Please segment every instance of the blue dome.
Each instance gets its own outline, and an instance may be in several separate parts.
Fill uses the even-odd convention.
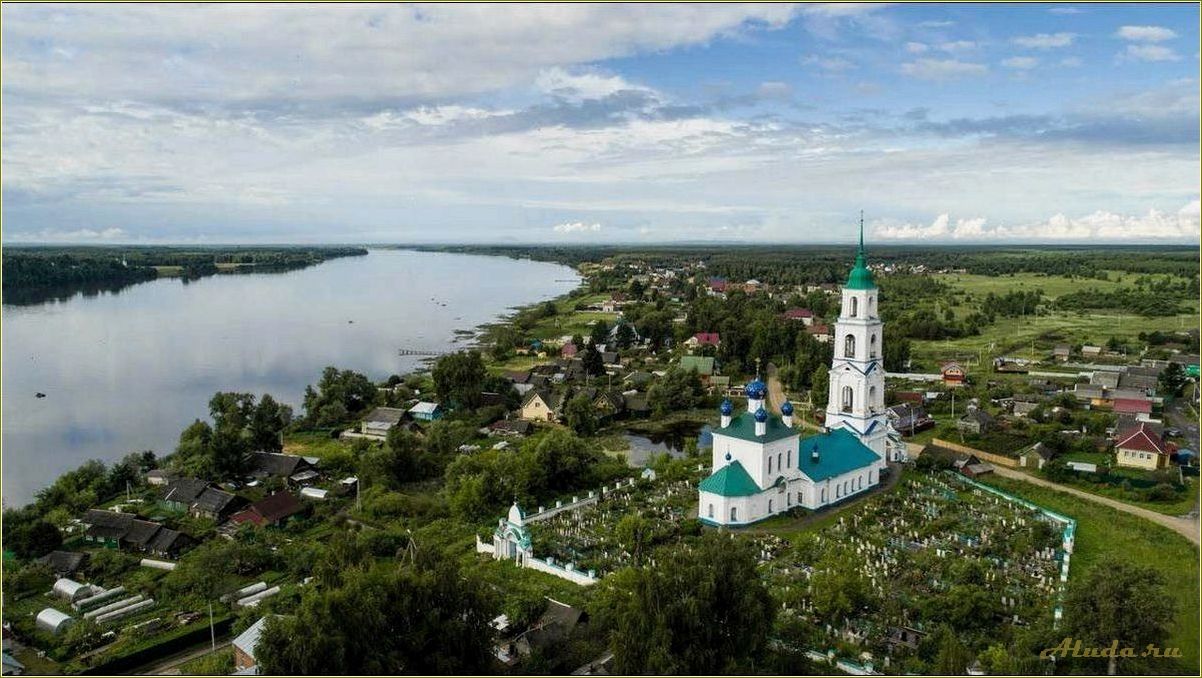
[[[763,407],[759,407],[754,414],[755,421],[761,423],[766,422],[768,418],[768,413]]]
[[[758,400],[763,399],[766,393],[767,389],[766,385],[758,379],[756,379],[747,385],[745,389],[748,398]]]
[[[720,406],[720,413],[723,415],[728,416],[733,413],[733,404],[729,399],[725,399]]]
[[[781,407],[781,413],[786,416],[790,416],[794,413],[794,408],[790,401],[786,401]]]

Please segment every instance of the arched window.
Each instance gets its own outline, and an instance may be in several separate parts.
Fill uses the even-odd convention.
[[[874,385],[869,388],[868,407],[873,408],[877,402],[876,395],[876,390]]]
[[[777,468],[777,470],[779,473],[782,467],[781,465],[782,457],[781,453],[778,453],[776,462]]]
[[[875,296],[869,296],[868,301],[867,316],[871,318],[871,317],[875,317]]]
[[[869,470],[868,480],[869,484],[873,484],[873,470]]]
[[[854,404],[854,393],[852,387],[848,386],[844,386],[842,390],[842,412],[851,412]]]
[[[771,474],[772,472],[772,465],[773,459],[769,455],[768,462],[768,473]]]
[[[791,506],[792,502],[792,496],[791,492],[787,494],[787,505]]]
[[[712,519],[714,516],[714,506],[711,502],[708,506],[708,517]]]
[[[827,499],[827,491],[824,487],[821,491],[821,503],[826,503]]]
[[[769,513],[773,512],[773,500],[769,498],[768,505],[768,511]]]
[[[786,456],[786,468],[791,468],[791,459],[792,455],[791,453],[791,449],[787,451]]]
[[[856,317],[858,312],[858,299],[854,296],[850,298],[850,317]]]
[[[730,507],[730,520],[733,522],[737,520],[737,507]]]
[[[844,347],[844,358],[855,358],[855,335],[849,334],[845,336]]]
[[[870,351],[869,358],[877,358],[877,342],[876,335],[872,334],[870,337]]]

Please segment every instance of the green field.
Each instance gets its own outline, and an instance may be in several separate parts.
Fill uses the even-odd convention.
[[[1163,527],[1101,505],[1085,502],[1063,493],[990,474],[983,482],[1078,520],[1075,547],[1070,567],[1070,577],[1081,577],[1103,558],[1109,556],[1154,568],[1164,576],[1178,608],[1168,645],[1182,649],[1182,667],[1196,675],[1199,669],[1199,551],[1183,537]]]

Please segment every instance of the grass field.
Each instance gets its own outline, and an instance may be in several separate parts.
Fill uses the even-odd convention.
[[[981,335],[951,340],[912,342],[912,357],[916,369],[934,369],[940,361],[954,359],[967,362],[970,369],[1001,355],[1041,359],[1049,352],[1051,343],[1103,345],[1111,336],[1131,340],[1141,332],[1186,330],[1199,326],[1198,300],[1186,300],[1182,304],[1193,309],[1193,313],[1153,318],[1115,311],[1090,312],[1086,313],[1053,311],[1047,315],[1000,319],[982,330]],[[1110,271],[1110,281],[1026,273],[1003,276],[945,274],[934,277],[948,284],[958,293],[964,292],[974,298],[970,301],[964,294],[958,294],[953,308],[959,318],[979,309],[980,300],[988,293],[1003,294],[1008,292],[1040,289],[1050,298],[1093,288],[1105,291],[1132,284],[1139,275]]]
[[[1178,606],[1168,645],[1181,648],[1183,667],[1196,676],[1199,670],[1199,551],[1184,538],[1166,528],[1104,506],[1082,501],[1069,495],[1018,481],[991,475],[985,477],[984,482],[1075,519],[1078,523],[1075,546],[1070,568],[1070,578],[1082,577],[1107,556],[1155,568],[1163,575]]]

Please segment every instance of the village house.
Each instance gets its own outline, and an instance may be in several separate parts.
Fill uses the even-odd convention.
[[[1102,351],[1102,348],[1098,346],[1088,345],[1083,345],[1081,349],[1081,353],[1084,358],[1095,358],[1099,357]]]
[[[154,522],[142,520],[132,514],[94,509],[89,509],[80,520],[85,527],[84,541],[100,544],[106,548],[120,548],[126,550],[149,553],[157,556],[173,558],[194,544],[194,540],[187,535]]]
[[[696,371],[701,378],[703,383],[708,383],[708,378],[715,373],[715,360],[713,357],[701,356],[681,356],[679,363],[679,367],[685,371]]]
[[[943,363],[940,368],[941,377],[944,385],[948,387],[958,387],[964,385],[967,380],[967,374],[965,368],[957,362],[952,361]]]
[[[967,433],[979,435],[987,432],[993,424],[994,418],[982,409],[973,405],[969,405],[966,412],[957,420],[956,425],[957,429]]]
[[[1064,344],[1059,344],[1054,346],[1052,353],[1054,360],[1061,362],[1067,362],[1071,355],[1071,346]]]
[[[1038,442],[1019,453],[1019,467],[1041,469],[1045,466],[1044,465],[1052,460],[1057,456],[1055,451],[1050,447],[1041,442]]]
[[[422,401],[412,406],[408,411],[409,416],[416,421],[434,421],[442,418],[443,414],[441,406],[437,403]]]
[[[81,552],[54,550],[38,559],[39,562],[45,565],[55,574],[60,577],[65,577],[73,574],[83,566],[88,560],[89,554]]]
[[[499,436],[522,437],[530,435],[533,431],[533,426],[530,421],[504,419],[492,423],[488,428],[489,435]]]
[[[523,400],[520,409],[520,417],[525,420],[532,421],[557,421],[564,401],[564,392],[538,388],[529,391]]]
[[[912,435],[935,425],[935,421],[925,411],[924,407],[910,403],[904,403],[887,408],[886,415],[892,428],[903,435]]]
[[[405,414],[405,410],[399,408],[383,407],[377,407],[370,412],[361,423],[360,431],[362,435],[382,440],[386,438],[389,430],[400,422]]]
[[[246,502],[236,495],[213,487],[207,487],[196,498],[190,507],[188,513],[194,517],[210,519],[218,523],[222,522],[241,505]]]
[[[954,468],[963,475],[970,478],[976,478],[994,471],[994,467],[978,458],[974,454],[967,457],[958,459],[953,464]]]
[[[234,661],[235,675],[259,675],[256,651],[261,635],[266,624],[267,616],[258,620],[232,641],[234,652]]]
[[[172,477],[170,473],[163,469],[152,469],[146,473],[145,478],[147,484],[151,486],[162,486],[167,484],[171,481]]]
[[[716,348],[720,346],[720,335],[716,332],[701,332],[695,334],[683,343],[687,346],[691,351],[703,346],[711,346]]]
[[[246,509],[232,515],[230,521],[239,525],[248,523],[261,527],[283,525],[294,516],[303,512],[306,507],[289,492],[281,491],[253,503]]]
[[[571,358],[576,356],[579,350],[576,344],[572,342],[568,342],[563,345],[560,350],[560,357]]]
[[[1134,427],[1122,431],[1116,436],[1115,449],[1115,462],[1117,466],[1151,470],[1155,470],[1166,467],[1169,459],[1169,451],[1162,438],[1143,422]]]
[[[806,326],[812,326],[814,322],[814,314],[810,309],[793,307],[785,311],[783,315],[784,319],[792,321],[800,321]]]
[[[1018,394],[1013,397],[1011,411],[1014,416],[1025,417],[1040,406],[1040,402],[1037,396],[1029,394]]]
[[[314,463],[301,456],[261,451],[252,453],[251,458],[251,477],[259,479],[274,478],[284,478],[297,482],[303,482],[318,476]]]
[[[1143,391],[1147,396],[1155,396],[1159,385],[1159,376],[1164,368],[1152,367],[1130,366],[1121,375],[1117,386],[1124,389]]]
[[[820,343],[829,343],[832,338],[830,326],[825,324],[816,323],[805,326],[806,333],[812,336]]]
[[[1097,370],[1091,374],[1090,384],[1104,387],[1105,388],[1115,388],[1119,386],[1121,373],[1114,371]]]

